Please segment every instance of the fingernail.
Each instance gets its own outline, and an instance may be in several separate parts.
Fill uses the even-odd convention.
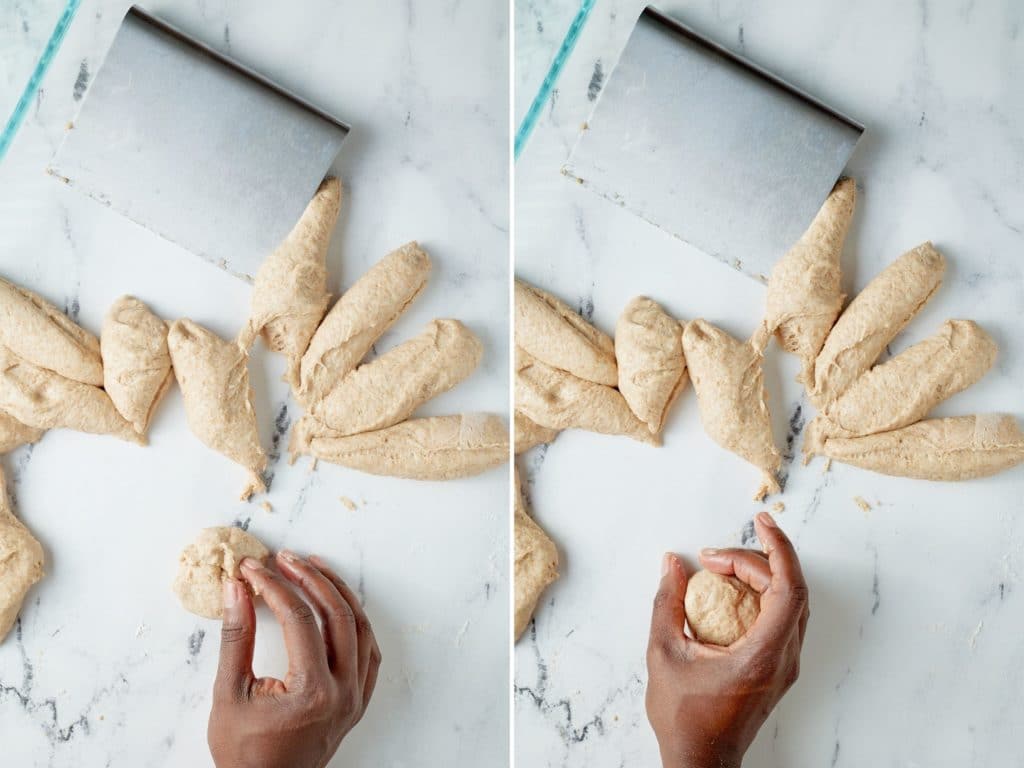
[[[777,527],[776,523],[772,517],[768,512],[763,511],[757,514],[757,518],[762,524],[773,528]]]
[[[705,548],[701,550],[701,555],[705,557],[714,557],[719,554],[720,550],[716,548]]]
[[[253,558],[244,558],[241,563],[241,569],[257,572],[265,571],[264,565],[260,561]]]
[[[223,583],[223,599],[225,608],[232,608],[240,602],[241,598],[241,585],[236,580],[228,578]]]
[[[663,557],[661,575],[663,577],[668,574],[671,568],[674,555],[671,553],[665,553]]]
[[[289,563],[296,563],[300,558],[294,553],[289,550],[283,550],[278,553],[280,557]]]

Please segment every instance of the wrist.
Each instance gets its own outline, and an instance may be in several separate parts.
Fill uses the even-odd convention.
[[[725,749],[717,745],[712,744],[697,748],[678,748],[669,750],[661,749],[661,755],[664,768],[741,768],[742,756],[735,755],[731,750]]]

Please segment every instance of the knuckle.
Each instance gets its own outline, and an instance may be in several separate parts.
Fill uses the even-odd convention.
[[[232,645],[243,641],[249,638],[251,633],[248,628],[242,625],[231,625],[233,626],[223,625],[221,631],[221,642],[225,645]]]
[[[300,601],[289,607],[288,618],[292,623],[299,624],[315,624],[316,620],[314,612],[305,602]]]
[[[373,632],[371,624],[365,616],[354,617],[356,633],[360,640],[373,638]]]

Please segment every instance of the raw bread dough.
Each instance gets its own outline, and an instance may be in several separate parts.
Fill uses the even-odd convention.
[[[110,398],[102,389],[66,378],[21,359],[9,350],[0,347],[0,409],[24,425],[38,429],[66,428],[93,434],[107,434],[144,446],[147,441],[118,412]]]
[[[539,425],[517,410],[514,415],[514,434],[515,454],[518,455],[525,452],[538,445],[549,443],[553,441],[559,433],[557,429],[553,429]]]
[[[978,381],[993,366],[997,353],[997,345],[975,322],[967,320],[946,321],[936,334],[866,372],[851,384],[841,396],[826,406],[809,428],[804,448],[805,453],[814,453],[821,440],[830,436],[847,437],[861,436],[897,429],[914,423],[926,416],[936,405]]]
[[[514,583],[515,613],[514,621],[515,641],[519,639],[527,627],[543,591],[559,577],[558,568],[559,559],[556,546],[541,528],[536,524],[527,511],[518,470],[516,470],[515,538]]]
[[[614,344],[611,338],[586,321],[561,300],[520,280],[515,280],[515,344],[538,360],[585,380],[613,387],[618,384],[618,377]]]
[[[40,544],[17,518],[12,511],[6,489],[6,481],[2,470],[0,470],[0,643],[4,639],[14,624],[28,590],[44,577],[44,553]]]
[[[256,274],[252,296],[250,317],[239,335],[239,344],[248,350],[258,334],[262,335],[271,350],[283,354],[287,360],[285,379],[294,388],[299,386],[300,362],[326,310],[330,297],[327,288],[326,256],[339,213],[342,191],[338,178],[325,179],[288,236],[265,260]]]
[[[813,383],[815,360],[839,314],[844,298],[841,288],[841,252],[856,203],[856,185],[853,179],[845,178],[838,182],[806,232],[773,268],[766,292],[766,315],[755,345],[763,349],[771,335],[775,334],[782,348],[800,357],[802,369],[800,380],[809,385]]]
[[[132,296],[123,296],[112,305],[105,319],[100,341],[104,370],[104,388],[120,414],[130,422],[139,434],[146,434],[152,415],[173,379],[170,356],[167,345],[168,326],[142,302]]]
[[[227,578],[240,579],[240,563],[247,557],[265,562],[269,555],[267,548],[255,537],[238,527],[215,527],[202,530],[196,539],[183,550],[179,558],[179,569],[172,587],[185,609],[194,614],[211,619],[223,619],[223,583]]]
[[[515,408],[535,423],[556,430],[575,428],[606,434],[627,436],[654,445],[660,445],[660,440],[632,412],[622,395],[611,387],[585,380],[541,362],[522,349],[516,348]]]
[[[848,387],[875,362],[885,348],[933,296],[941,284],[945,268],[945,260],[929,241],[902,256],[877,276],[852,300],[829,334],[816,360],[814,385],[810,392],[812,400],[822,409],[845,392]]]
[[[350,372],[323,399],[310,402],[309,412],[327,426],[345,435],[383,429],[405,420],[422,404],[457,385],[474,371],[482,357],[482,345],[475,335],[456,319],[433,320],[423,333]]]
[[[336,302],[315,333],[301,362],[301,386],[298,394],[301,401],[306,403],[324,398],[337,383],[360,363],[380,336],[390,327],[422,291],[426,284],[431,270],[431,259],[414,241],[386,256],[366,273]]]
[[[20,358],[39,367],[75,381],[98,387],[103,386],[103,370],[99,340],[79,326],[54,306],[36,294],[0,279],[0,343]]]
[[[475,475],[505,463],[509,457],[508,427],[505,420],[493,414],[472,413],[459,415],[412,419],[380,430],[345,436],[331,430],[308,416],[304,416],[293,431],[290,448],[292,455],[307,454],[319,459],[373,474],[420,480],[447,480]]]
[[[721,575],[705,570],[700,570],[689,579],[684,604],[687,621],[696,639],[704,643],[722,646],[730,646],[745,635],[758,617],[760,608],[760,596],[750,587],[736,578]]]
[[[4,412],[0,412],[0,454],[9,452],[22,445],[36,443],[46,431],[26,425]]]
[[[688,381],[682,343],[683,325],[667,314],[660,305],[648,298],[636,297],[626,306],[617,323],[614,345],[618,366],[618,388],[632,410],[654,435],[660,434],[667,412]]]
[[[206,445],[247,469],[251,477],[241,495],[242,500],[266,489],[260,474],[266,469],[267,458],[260,443],[247,365],[248,355],[237,343],[224,340],[191,320],[183,319],[172,324],[167,339],[176,379],[182,392],[187,422],[192,432]]]
[[[703,427],[709,436],[722,447],[736,454],[760,469],[763,474],[763,482],[754,498],[760,500],[770,493],[777,493],[780,489],[775,476],[781,466],[781,458],[774,444],[762,372],[763,354],[754,344],[741,342],[704,320],[695,320],[686,326],[683,336],[683,344],[688,368],[696,393]]]
[[[919,479],[953,481],[989,476],[1024,462],[1024,437],[1014,416],[1001,413],[925,420],[897,430],[856,438],[827,438],[820,451],[829,458],[884,474]]]

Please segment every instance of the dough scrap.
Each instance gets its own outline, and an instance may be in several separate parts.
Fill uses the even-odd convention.
[[[686,618],[695,638],[701,642],[721,646],[730,646],[744,636],[757,619],[760,609],[760,595],[746,584],[735,578],[721,575],[702,569],[689,578],[684,603]]]
[[[517,492],[516,496],[514,536],[515,558],[514,562],[515,640],[518,641],[528,626],[542,592],[559,577],[558,569],[559,559],[555,544],[531,517],[527,511],[518,470],[515,474]]]
[[[247,368],[248,356],[245,350],[234,342],[224,340],[191,320],[183,319],[173,323],[168,334],[168,344],[176,378],[182,393],[187,421],[192,432],[206,445],[247,469],[251,478],[240,496],[245,501],[255,492],[266,490],[261,475],[266,468],[267,458],[259,439],[252,389]]]
[[[827,438],[820,451],[827,457],[852,465],[884,474],[926,480],[957,481],[989,476],[1024,462],[1024,436],[1013,416],[1004,414],[977,415],[925,420],[897,430],[856,438]]]
[[[551,366],[535,358],[523,349],[516,347],[515,408],[536,424],[555,430],[575,428],[611,435],[624,435],[652,445],[660,445],[660,440],[632,412],[622,395],[614,388],[585,380]]]
[[[998,350],[994,340],[971,320],[950,320],[943,324],[937,333],[863,374],[849,386],[843,394],[826,406],[809,427],[804,447],[804,453],[813,453],[826,437],[855,437],[893,430],[915,423],[927,415],[938,404],[980,380],[995,362]]]
[[[247,557],[264,562],[269,558],[269,550],[255,537],[238,527],[213,527],[202,530],[194,542],[185,547],[179,558],[179,569],[173,584],[173,590],[186,610],[202,617],[213,619],[223,619],[223,583],[229,578],[240,579],[240,563]]]
[[[549,443],[553,441],[559,433],[558,429],[553,429],[539,425],[517,410],[514,415],[514,442],[516,455],[523,453],[538,445]]]
[[[815,382],[809,393],[816,405],[823,408],[844,393],[849,386],[876,361],[884,349],[928,302],[941,285],[946,261],[929,241],[903,255],[873,279],[850,303],[830,332],[815,362]]]
[[[422,404],[457,385],[474,371],[482,357],[482,345],[476,336],[457,320],[442,319],[432,321],[423,333],[350,372],[322,399],[309,403],[309,412],[328,427],[346,435],[383,429],[405,420]]]
[[[299,386],[300,362],[327,308],[330,298],[327,288],[326,257],[338,217],[342,194],[340,180],[329,176],[323,181],[297,223],[282,243],[265,260],[255,276],[250,316],[239,335],[239,344],[246,349],[250,348],[257,335],[262,335],[271,350],[285,355],[288,363],[284,379],[295,389]]]
[[[345,436],[318,423],[314,418],[305,415],[293,431],[290,448],[292,455],[307,454],[322,460],[372,474],[419,480],[448,480],[476,475],[505,463],[509,457],[508,425],[503,418],[492,414],[472,413],[407,420],[380,430]]]
[[[104,321],[100,342],[104,371],[104,388],[120,414],[131,423],[139,434],[146,434],[152,415],[173,380],[170,355],[167,345],[168,326],[142,302],[132,296],[123,296],[112,305]]]
[[[7,349],[0,347],[0,410],[27,426],[41,430],[65,428],[87,433],[111,435],[135,444],[146,445],[146,440],[119,413],[110,398],[102,389],[66,378],[22,359]]]
[[[632,410],[654,435],[660,434],[669,409],[688,381],[685,357],[682,346],[683,325],[667,314],[660,305],[646,297],[636,297],[626,306],[617,323],[614,344],[615,353],[618,365],[618,388]]]
[[[301,361],[301,383],[298,394],[300,401],[306,403],[324,398],[337,383],[359,364],[377,341],[419,295],[426,285],[431,269],[430,257],[415,242],[411,242],[386,256],[362,276],[333,306],[313,336]]]
[[[0,343],[26,362],[78,382],[98,387],[103,386],[103,370],[99,339],[79,326],[49,302],[32,292],[0,278]]]
[[[815,359],[819,353],[842,308],[844,297],[841,288],[841,257],[843,246],[856,203],[856,185],[853,179],[844,178],[837,183],[807,231],[773,268],[766,291],[766,314],[755,344],[762,350],[773,333],[783,349],[800,357],[802,371],[799,379],[809,385],[813,384]]]
[[[13,513],[7,492],[5,474],[0,469],[0,644],[13,627],[28,590],[44,577],[44,553],[41,545]]]
[[[19,421],[9,414],[0,411],[0,454],[9,452],[22,445],[33,444],[39,440],[45,432],[45,430],[29,426]]]
[[[614,343],[611,338],[586,321],[566,304],[552,295],[517,279],[515,283],[515,344],[535,358],[548,365],[567,372],[581,379],[613,387],[619,382]]]
[[[738,341],[722,330],[703,320],[694,320],[686,326],[683,336],[683,345],[690,375],[697,397],[702,424],[706,432],[718,445],[734,453],[760,469],[763,474],[763,482],[754,498],[759,501],[769,494],[780,492],[780,488],[775,476],[781,465],[781,457],[774,443],[762,371],[763,353],[752,343]]]

